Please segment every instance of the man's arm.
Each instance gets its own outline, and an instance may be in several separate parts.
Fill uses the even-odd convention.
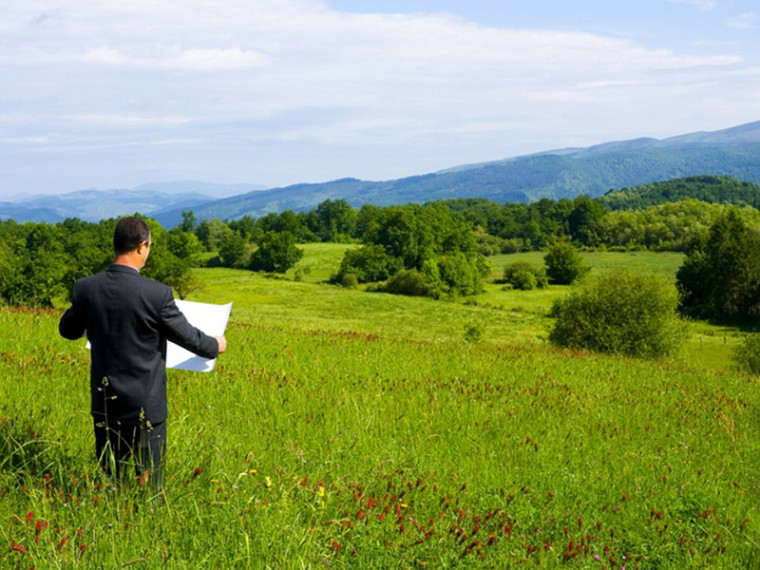
[[[163,332],[168,340],[196,354],[206,358],[215,358],[226,349],[226,340],[223,336],[219,337],[214,337],[207,335],[189,323],[184,315],[178,308],[169,290],[168,298],[161,309],[160,315]]]
[[[70,340],[75,340],[81,338],[86,333],[86,324],[85,315],[81,308],[81,304],[77,302],[73,294],[72,306],[64,313],[59,322],[59,334],[63,337]]]

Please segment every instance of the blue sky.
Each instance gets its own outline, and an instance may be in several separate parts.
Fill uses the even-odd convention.
[[[89,188],[129,188],[143,183],[177,180],[263,184],[271,187],[346,177],[380,180],[425,173],[463,164],[498,159],[545,150],[647,136],[662,138],[696,131],[717,130],[760,119],[760,0],[530,0],[161,0],[23,0],[0,0],[0,198]]]

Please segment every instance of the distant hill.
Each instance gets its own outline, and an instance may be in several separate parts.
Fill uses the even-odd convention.
[[[92,189],[57,195],[41,195],[0,203],[0,219],[13,219],[20,222],[27,221],[55,223],[74,217],[88,221],[96,222],[100,220],[138,212],[149,216],[164,210],[185,210],[194,209],[223,197],[259,190],[266,187],[250,184],[224,185],[193,181],[145,184],[132,189],[120,189],[102,190]]]
[[[749,182],[740,181],[735,178],[726,176],[712,176],[702,175],[659,182],[608,192],[599,199],[612,210],[625,209],[641,209],[667,202],[673,202],[691,198],[711,203],[727,203],[752,206],[760,209],[760,185]]]
[[[145,185],[129,190],[90,190],[57,196],[41,196],[0,204],[0,218],[55,222],[71,216],[93,221],[138,211],[155,218],[167,228],[181,222],[181,211],[192,209],[198,219],[233,219],[248,215],[259,217],[271,212],[308,210],[328,199],[346,199],[354,208],[369,203],[383,206],[455,198],[484,198],[497,203],[534,201],[543,198],[572,198],[580,194],[598,197],[612,190],[699,175],[730,176],[744,182],[760,183],[760,121],[719,131],[691,133],[661,140],[649,138],[612,142],[584,148],[562,149],[491,162],[458,166],[434,173],[386,181],[365,181],[349,178],[316,184],[302,184],[266,190],[257,185],[221,185],[187,181]]]
[[[725,175],[749,182],[760,183],[760,121],[720,131],[692,133],[662,140],[647,138],[607,143],[579,149],[563,149],[487,163],[460,166],[430,174],[380,182],[344,179],[318,184],[302,184],[246,194],[212,202],[194,209],[197,218],[233,219],[246,215],[259,217],[271,211],[294,210],[307,210],[327,199],[345,199],[355,207],[370,203],[382,206],[451,198],[485,198],[498,203],[535,201],[541,198],[572,198],[580,194],[598,197],[612,189],[627,188],[655,182],[697,175]],[[178,209],[168,209],[155,215],[163,225],[172,226],[182,220]]]

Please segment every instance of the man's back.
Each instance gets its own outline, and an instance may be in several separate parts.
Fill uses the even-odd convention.
[[[217,357],[218,346],[215,340],[201,333],[189,324],[174,303],[171,288],[140,276],[136,269],[122,265],[112,265],[106,271],[77,282],[72,293],[72,306],[61,319],[59,329],[62,336],[72,339],[81,337],[86,332],[92,348],[91,361],[92,414],[109,422],[120,420],[135,424],[141,413],[154,424],[166,420],[166,383],[165,360],[167,339],[207,358]]]

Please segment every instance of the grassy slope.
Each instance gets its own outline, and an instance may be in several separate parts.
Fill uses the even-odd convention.
[[[228,334],[230,349],[210,375],[170,372],[171,423],[166,506],[149,505],[133,485],[113,493],[93,466],[86,375],[88,356],[80,343],[67,343],[55,335],[58,313],[0,310],[0,330],[6,331],[0,357],[0,541],[0,567],[88,566],[253,567],[275,566],[400,567],[416,565],[505,567],[529,558],[549,565],[643,568],[752,567],[758,541],[758,383],[727,370],[721,334],[712,329],[716,358],[648,362],[553,350],[537,339],[548,329],[547,308],[566,288],[531,293],[502,291],[492,285],[477,306],[364,293],[318,284],[342,246],[311,246],[301,265],[322,257],[302,282],[277,280],[235,271],[199,271],[205,286],[196,300],[236,302]],[[592,254],[595,271],[611,270],[622,260],[673,274],[679,256]],[[462,340],[466,322],[486,323],[486,341],[472,346]],[[495,258],[495,273],[512,258]],[[11,550],[14,543],[24,546],[26,553]]]

